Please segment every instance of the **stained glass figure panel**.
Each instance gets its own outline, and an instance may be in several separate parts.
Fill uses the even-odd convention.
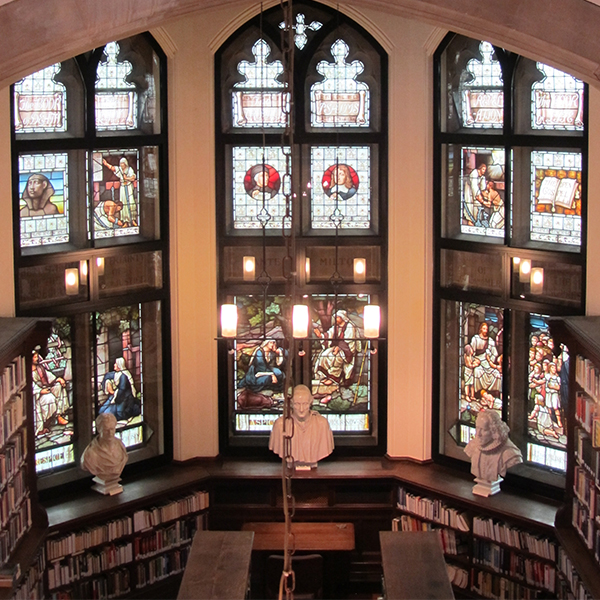
[[[581,153],[534,150],[531,154],[531,214],[530,237],[532,241],[548,242],[562,245],[581,246],[581,193],[582,159]]]
[[[73,400],[72,359],[72,333],[70,319],[61,318],[54,321],[45,352],[38,348],[34,349],[32,360],[32,384],[33,388],[36,471],[40,473],[73,464],[74,458],[72,441],[75,433],[74,424]]]
[[[117,419],[117,430],[122,432],[120,436],[126,444],[137,445],[143,439],[142,424],[144,420],[144,388],[142,318],[143,305],[137,305],[113,308],[103,312],[95,312],[92,317],[92,323],[95,339],[95,352],[93,356],[93,385],[95,401],[95,414],[112,413]]]
[[[532,108],[531,113],[532,129],[536,130],[571,131],[584,131],[583,116],[584,101],[583,97],[584,85],[582,81],[568,74],[540,62],[536,63],[537,68],[543,75],[543,80],[532,83],[531,100]]]
[[[568,400],[569,354],[568,349],[563,345],[556,347],[548,326],[547,317],[531,314],[530,319],[528,366],[528,384],[527,431],[532,445],[537,446],[549,446],[560,451],[565,451],[567,441],[566,434],[565,409]],[[534,452],[535,462],[546,466],[553,467],[557,457],[553,454],[552,464],[540,461],[540,456],[547,458],[546,452]]]
[[[94,239],[100,239],[136,235],[140,233],[139,174],[139,149],[120,149],[97,151],[92,153],[93,210],[93,223]]]
[[[504,238],[505,232],[505,154],[503,149],[490,147],[463,147],[461,154],[461,177],[460,181],[461,215],[461,233],[470,234],[492,238]]]
[[[56,63],[24,78],[14,85],[14,128],[16,134],[45,133],[60,133],[67,131],[67,99],[66,88],[64,84],[54,79],[61,69],[61,63]]]
[[[308,35],[312,32],[317,31],[322,28],[322,23],[316,20],[314,20],[307,24],[305,15],[302,13],[297,13],[295,23],[292,27],[294,31],[294,41],[296,46],[299,50],[303,49],[308,41]],[[280,29],[285,29],[286,23],[282,21],[279,25]]]
[[[365,71],[364,63],[359,60],[347,62],[350,49],[347,43],[343,39],[338,39],[331,45],[331,53],[335,62],[322,61],[317,64],[316,69],[322,79],[311,86],[310,94],[311,106],[311,123],[312,127],[327,128],[337,127],[354,128],[370,127],[370,92],[367,84],[356,79]]]
[[[459,420],[473,427],[479,410],[488,409],[495,410],[501,417],[503,404],[502,385],[502,360],[504,349],[503,340],[504,332],[503,311],[499,308],[469,303],[461,303],[459,311],[460,326],[459,351],[458,355],[459,363]],[[469,440],[459,440],[465,442]]]
[[[342,229],[368,229],[372,226],[371,219],[371,149],[367,146],[317,146],[311,148],[311,227],[320,230],[326,229],[335,230],[336,226]]]
[[[23,154],[18,157],[20,212],[20,244],[22,248],[63,243],[69,242],[69,162],[67,152],[53,153]]]
[[[285,84],[279,79],[283,74],[283,63],[279,60],[268,61],[272,51],[271,47],[264,39],[260,39],[252,46],[253,62],[241,61],[237,67],[239,73],[244,76],[244,81],[235,83],[232,96],[233,126],[247,128],[282,128],[286,126],[290,109],[289,95],[285,90]]]
[[[282,147],[235,147],[232,149],[233,171],[232,189],[233,195],[233,222],[234,228],[239,230],[260,229],[264,226],[267,229],[281,229],[286,210],[283,186],[285,181],[286,165],[286,160]],[[290,226],[289,220],[285,220],[286,229]]]

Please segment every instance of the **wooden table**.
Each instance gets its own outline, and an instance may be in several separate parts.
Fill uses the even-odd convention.
[[[437,599],[446,600],[455,598],[447,573],[441,544],[438,535],[435,531],[410,531],[406,532],[386,531],[380,531],[380,538],[385,592],[384,597],[388,600],[416,600],[425,599],[432,600]]]
[[[249,531],[245,532],[229,531],[212,531],[200,530],[195,534],[190,553],[177,598],[181,600],[203,599],[210,600],[244,600],[247,596],[249,584],[249,572],[254,534]]]
[[[313,551],[317,552],[334,551],[350,551],[355,549],[354,525],[350,523],[343,523],[293,522],[291,528],[295,541],[295,551]],[[253,549],[261,551],[282,551],[284,547],[285,524],[281,522],[249,522],[242,525],[242,530],[254,532],[254,542]]]

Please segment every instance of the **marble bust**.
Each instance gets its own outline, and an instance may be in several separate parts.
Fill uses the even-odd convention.
[[[465,446],[465,452],[471,460],[471,472],[475,477],[476,484],[473,489],[473,493],[478,495],[487,496],[500,492],[500,483],[508,468],[523,462],[521,450],[508,438],[509,430],[508,425],[502,421],[499,414],[494,410],[483,410],[477,414],[476,423],[476,436]]]
[[[92,487],[101,494],[112,495],[122,492],[123,488],[119,483],[121,473],[128,459],[126,447],[120,439],[115,436],[117,421],[116,417],[110,413],[103,413],[96,418],[96,427],[99,435],[91,441],[83,452],[81,459],[81,467],[95,475],[93,480],[96,484]]]
[[[292,400],[292,415],[294,423],[294,431],[291,446],[291,452],[296,468],[315,468],[318,461],[326,457],[333,451],[334,445],[333,435],[327,419],[318,412],[311,409],[313,397],[308,387],[304,385],[299,385],[294,388]],[[282,458],[284,454],[284,445],[283,441],[284,427],[284,418],[280,417],[275,421],[270,435],[269,448]]]

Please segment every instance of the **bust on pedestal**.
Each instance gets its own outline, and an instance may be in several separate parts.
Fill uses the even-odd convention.
[[[316,468],[318,461],[327,456],[333,451],[334,445],[333,435],[327,419],[318,412],[311,409],[313,398],[309,388],[304,385],[299,385],[294,388],[292,400],[294,430],[291,445],[291,451],[296,469],[305,469]],[[270,436],[269,449],[284,458],[284,445],[283,441],[284,429],[284,418],[280,417],[275,421]]]
[[[473,488],[473,494],[484,496],[492,495],[500,491],[500,483],[506,473],[507,469],[522,462],[522,454],[520,450],[508,437],[509,429],[507,424],[502,421],[499,414],[494,410],[485,409],[478,413],[476,420],[476,435],[467,445],[464,451],[471,459],[471,472],[475,477],[476,484]]]
[[[81,458],[81,467],[95,475],[93,480],[96,484],[91,488],[104,495],[114,495],[122,492],[123,488],[119,483],[121,473],[128,459],[126,447],[121,440],[115,437],[117,418],[111,413],[103,413],[96,418],[96,427],[99,435],[90,442],[84,451]]]

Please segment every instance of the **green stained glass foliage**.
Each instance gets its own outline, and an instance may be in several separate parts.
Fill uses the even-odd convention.
[[[34,418],[36,461],[36,471],[40,473],[66,466],[74,462],[74,458],[72,441],[74,432],[71,325],[70,319],[62,318],[54,321],[45,351],[39,348],[34,349],[32,360],[32,379],[34,406]]]

